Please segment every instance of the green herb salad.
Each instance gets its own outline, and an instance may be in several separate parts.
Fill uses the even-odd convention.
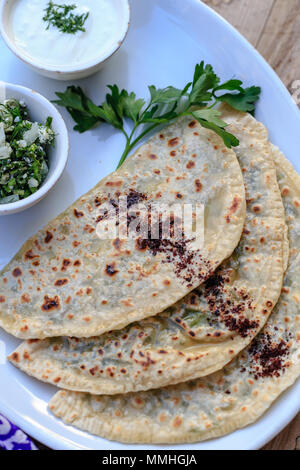
[[[52,123],[52,118],[48,117],[45,123],[31,122],[29,119],[28,112],[25,102],[13,99],[9,99],[0,104],[0,204],[15,202],[29,196],[40,188],[48,173],[48,168],[49,164],[47,152],[47,146],[54,145],[55,139],[55,134],[51,127]]]

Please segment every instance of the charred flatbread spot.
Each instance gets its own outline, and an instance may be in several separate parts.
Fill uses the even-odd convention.
[[[101,303],[103,305],[105,305],[109,302],[106,300],[102,300]]]
[[[91,321],[91,317],[83,317],[83,320],[86,322],[90,322]]]
[[[101,198],[97,196],[96,195],[94,202],[95,206],[98,207],[102,204]]]
[[[273,305],[272,301],[268,301],[267,300],[266,305],[268,308],[272,308],[273,306]]]
[[[44,295],[44,303],[41,308],[44,311],[48,312],[59,308],[60,306],[59,297],[57,296],[55,296],[52,298],[46,295],[45,297]]]
[[[60,279],[56,280],[55,285],[55,286],[59,287],[64,285],[68,283],[68,279],[64,278],[65,279]]]
[[[231,214],[232,213],[235,213],[237,210],[239,206],[239,203],[240,201],[238,197],[235,197],[233,201],[232,205],[229,210]]]
[[[112,243],[115,249],[119,251],[121,249],[122,245],[123,242],[118,238],[117,237],[114,241],[113,239],[113,243]]]
[[[22,295],[21,298],[21,302],[24,303],[30,303],[30,299],[31,300],[29,295],[26,293]]]
[[[146,251],[147,247],[147,240],[143,239],[139,237],[138,239],[137,237],[135,244],[135,248],[139,251]]]
[[[22,274],[22,270],[19,268],[15,268],[12,272],[13,276],[16,277],[20,277]]]
[[[42,249],[40,244],[38,240],[36,240],[38,239],[34,240],[34,242],[38,250],[41,251]]]
[[[181,426],[182,422],[182,418],[178,416],[174,419],[173,423],[173,427],[176,428],[180,426]]]
[[[84,216],[84,213],[83,212],[78,210],[75,208],[74,211],[73,211],[76,218],[80,218]]]
[[[193,122],[192,120],[189,124],[189,127],[192,128],[196,127],[197,123],[194,119]]]
[[[114,187],[118,187],[122,186],[123,182],[120,180],[116,181],[107,181],[105,185],[108,186]]]
[[[288,196],[289,192],[290,194],[290,189],[288,187],[284,187],[281,192],[282,196]]]
[[[298,208],[300,207],[300,203],[296,198],[294,201],[294,205],[297,209]]]
[[[53,234],[49,231],[47,229],[46,234],[46,235],[44,239],[44,243],[48,244],[49,243],[50,243],[53,238]]]
[[[169,286],[171,284],[170,280],[166,279],[163,281],[163,283],[165,286]]]
[[[74,248],[78,247],[81,243],[81,242],[76,241],[72,241],[74,242],[72,243]]]
[[[178,153],[174,150],[170,152],[170,156],[173,157],[175,157],[177,154]]]
[[[28,352],[26,350],[23,354],[24,361],[25,360],[29,360],[30,358],[30,356]]]
[[[0,303],[4,303],[6,299],[5,298],[2,294],[0,297]]]
[[[114,373],[110,367],[107,367],[106,370],[107,375],[111,376],[109,377],[114,377]]]
[[[136,405],[139,406],[140,406],[144,404],[143,400],[137,397],[136,396],[133,400]]]
[[[158,169],[154,169],[153,172],[158,175],[160,175],[161,171]]]
[[[122,368],[121,370],[120,368],[120,372],[123,374],[126,374],[127,372],[126,368]]]
[[[55,383],[59,383],[61,381],[61,377],[57,377],[52,381]]]
[[[116,264],[114,263],[110,264],[107,264],[105,269],[105,273],[109,276],[112,277],[116,275],[119,271],[116,268]]]
[[[19,358],[19,354],[18,352],[14,352],[13,354],[12,352],[11,358],[13,361],[18,362],[19,362],[20,356]]]
[[[149,159],[156,160],[158,158],[157,155],[153,154],[149,154]]]
[[[262,209],[263,208],[259,205],[254,205],[252,209],[254,213],[260,213]]]
[[[195,162],[191,161],[189,161],[186,166],[187,169],[191,169],[191,168],[195,167]]]
[[[196,192],[200,192],[201,191],[203,186],[200,180],[201,179],[196,179],[195,182],[195,188]]]
[[[77,267],[81,265],[81,261],[79,260],[75,260],[73,264],[75,264],[73,265]]]
[[[177,193],[176,196],[177,199],[182,199],[183,197],[184,196],[180,193]]]
[[[175,146],[179,144],[179,139],[177,136],[176,138],[170,139],[168,142],[169,147],[171,147]]]
[[[87,295],[90,295],[92,291],[92,288],[91,287],[87,287],[86,292]]]
[[[61,271],[66,271],[66,269],[70,266],[71,262],[69,259],[64,259],[62,263]]]
[[[89,233],[93,233],[95,230],[91,225],[87,224],[85,225],[83,230]]]
[[[160,355],[161,354],[167,354],[167,351],[162,349],[158,351]]]

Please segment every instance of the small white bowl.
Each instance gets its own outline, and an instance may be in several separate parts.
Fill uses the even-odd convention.
[[[13,214],[24,210],[34,205],[46,196],[60,178],[65,168],[68,159],[69,151],[69,138],[67,129],[63,119],[53,104],[44,97],[33,90],[17,85],[0,82],[0,100],[13,98],[20,101],[23,100],[27,106],[30,120],[40,122],[45,122],[48,116],[53,117],[52,128],[56,134],[55,143],[55,147],[48,147],[49,167],[49,171],[45,180],[37,191],[31,195],[19,201],[6,204],[0,204],[0,216],[3,215]]]
[[[17,0],[0,0],[0,32],[6,44],[15,55],[26,64],[40,74],[47,77],[59,80],[72,80],[85,78],[95,73],[101,69],[108,59],[112,57],[115,52],[120,48],[128,32],[130,21],[130,8],[128,0],[116,0],[118,3],[118,13],[120,16],[121,26],[118,33],[109,51],[101,54],[96,58],[81,65],[71,66],[67,64],[60,68],[56,66],[46,65],[33,58],[27,56],[16,44],[9,26],[10,22],[9,19],[13,3]]]

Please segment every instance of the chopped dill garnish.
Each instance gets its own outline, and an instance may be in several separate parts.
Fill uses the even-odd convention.
[[[89,12],[80,14],[74,14],[73,11],[78,7],[74,4],[68,5],[64,4],[62,5],[56,4],[51,1],[49,1],[47,6],[45,10],[46,14],[43,18],[43,20],[48,23],[46,30],[49,29],[50,25],[52,25],[57,28],[63,33],[74,34],[78,31],[82,31],[85,32],[84,24],[87,19],[89,15]]]

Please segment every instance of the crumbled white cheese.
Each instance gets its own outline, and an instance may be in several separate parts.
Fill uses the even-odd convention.
[[[44,126],[39,126],[39,138],[41,143],[46,143],[51,139],[53,135],[53,131],[50,129],[48,129]]]
[[[30,188],[33,188],[38,187],[39,183],[38,182],[35,178],[31,177],[30,179],[29,177],[28,184]]]
[[[4,125],[2,121],[0,124],[0,146],[4,143],[5,143],[6,138],[5,136]]]
[[[4,129],[4,125],[2,121],[0,124],[0,159],[5,159],[9,158],[12,152],[12,149],[10,145],[6,142],[6,138]]]
[[[21,140],[17,141],[17,143],[18,147],[23,148],[27,147],[27,142],[24,140]]]
[[[24,132],[23,136],[23,140],[25,140],[26,141],[28,146],[32,144],[36,141],[39,136],[39,126],[37,122],[33,123],[30,129]]]
[[[12,149],[9,144],[6,143],[0,147],[0,159],[6,159],[10,158],[11,152],[12,154]]]

